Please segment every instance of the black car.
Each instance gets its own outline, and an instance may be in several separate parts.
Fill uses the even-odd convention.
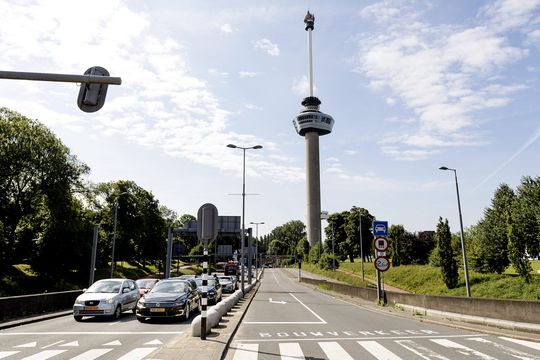
[[[200,294],[197,288],[195,281],[191,280],[171,279],[166,279],[157,283],[152,290],[143,296],[137,303],[136,312],[137,320],[143,322],[150,318],[183,318],[188,321],[191,311],[195,310],[200,311]]]
[[[222,300],[222,288],[220,284],[218,279],[214,276],[209,276],[207,282],[207,295],[208,303],[216,304]],[[197,284],[200,293],[202,294],[202,277],[197,277],[194,279]]]

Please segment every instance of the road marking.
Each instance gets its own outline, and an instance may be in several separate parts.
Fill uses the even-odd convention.
[[[21,345],[15,346],[13,347],[16,348],[22,348],[35,347],[37,346],[37,342],[29,342],[31,343],[26,343]]]
[[[154,334],[165,335],[174,335],[183,334],[185,331],[163,332],[132,332],[128,331],[124,332],[78,332],[22,332],[4,333],[0,333],[0,336],[17,336],[40,335],[150,335]]]
[[[79,345],[78,341],[72,341],[72,342],[60,345],[62,347],[78,347]]]
[[[112,326],[120,323],[120,321],[116,321],[118,322],[109,323],[108,326]]]
[[[22,359],[20,360],[45,360],[62,353],[68,350],[46,350],[44,351],[43,351]]]
[[[395,342],[412,352],[426,360],[432,359],[445,360],[451,360],[447,358],[411,340],[396,340]]]
[[[518,358],[524,360],[540,360],[540,357],[526,353],[502,344],[496,343],[492,341],[482,338],[470,338],[467,340],[475,341],[481,343],[488,344],[507,354]]]
[[[366,350],[377,359],[382,360],[401,360],[401,358],[375,341],[358,341],[358,344],[362,346]]]
[[[92,349],[82,353],[79,355],[70,359],[71,360],[93,360],[113,350],[113,349],[110,348],[108,349],[104,348],[106,349]]]
[[[41,349],[45,349],[62,343],[66,340],[61,340],[59,341],[58,341],[54,343],[41,347]]]
[[[457,349],[459,353],[469,356],[472,355],[479,357],[485,360],[497,360],[497,359],[473,349],[471,349],[465,346],[452,341],[447,339],[431,339],[431,341],[447,348]]]
[[[327,324],[327,322],[318,315],[315,312],[302,302],[295,296],[291,293],[288,294],[293,297],[296,301],[306,308],[309,311],[316,317],[321,321],[286,321],[282,322],[266,321],[262,321],[242,322],[245,324]]]
[[[516,339],[505,337],[498,337],[500,338],[508,341],[513,342],[520,345],[538,350],[540,350],[540,343],[533,342],[529,341]]]
[[[116,360],[138,360],[142,359],[151,353],[155,350],[159,348],[156,347],[153,347],[149,348],[137,348],[127,353],[121,357]]]
[[[238,344],[236,348],[235,354],[233,358],[233,360],[257,360],[258,356],[258,349],[259,345],[257,344]]]
[[[156,339],[153,340],[145,343],[143,344],[146,345],[159,345],[163,344],[160,340]]]
[[[335,342],[318,342],[319,345],[325,353],[328,360],[353,360],[353,359],[343,348],[339,343]]]
[[[0,351],[0,359],[2,359],[18,353],[21,351]]]
[[[284,301],[273,301],[272,298],[269,298],[269,302],[272,303],[282,304],[286,304],[286,302]]]
[[[104,344],[102,345],[104,346],[120,346],[122,345],[120,341],[118,340],[117,340]]]
[[[239,340],[242,342],[288,342],[292,341],[296,342],[301,341],[324,341],[347,340],[387,340],[410,339],[425,339],[448,338],[469,338],[472,336],[490,336],[486,334],[467,334],[465,335],[432,335],[410,336],[371,337],[338,337],[324,338],[320,337],[314,338],[293,338],[289,339],[285,338],[260,339],[245,339]]]
[[[281,360],[300,360],[305,359],[304,355],[300,347],[299,343],[280,343],[279,346],[281,356]]]

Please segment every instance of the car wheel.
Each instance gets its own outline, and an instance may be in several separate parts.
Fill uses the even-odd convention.
[[[146,318],[142,317],[137,317],[137,320],[142,323],[146,322]]]
[[[78,322],[81,322],[83,317],[84,316],[80,316],[74,315],[74,320]]]
[[[132,310],[133,314],[136,314],[136,308],[133,308]]]
[[[114,319],[117,320],[120,318],[122,310],[121,312],[121,307],[119,304],[116,308],[114,313],[113,316]]]
[[[189,320],[190,314],[190,305],[188,301],[186,304],[185,313],[184,311],[184,316],[185,320]]]

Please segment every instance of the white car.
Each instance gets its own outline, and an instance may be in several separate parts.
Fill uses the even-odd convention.
[[[222,291],[225,292],[231,292],[231,293],[235,291],[235,283],[231,277],[232,276],[219,276],[219,282],[222,287]]]
[[[81,321],[84,316],[109,316],[118,319],[122,312],[130,310],[135,311],[136,304],[140,297],[139,290],[136,282],[130,279],[105,279],[97,281],[93,284],[82,294],[76,299],[73,308],[73,316],[76,321]]]

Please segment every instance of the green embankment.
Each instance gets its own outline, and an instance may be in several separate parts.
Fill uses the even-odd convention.
[[[532,261],[534,271],[528,284],[519,277],[512,273],[496,274],[480,274],[469,269],[469,280],[472,297],[481,297],[515,299],[540,300],[540,274],[536,271],[540,266],[540,261]],[[454,289],[449,289],[444,285],[439,268],[428,265],[404,265],[396,267],[391,267],[387,272],[383,273],[384,283],[414,293],[421,294],[459,296],[466,296],[465,282],[463,272],[461,268],[458,287]],[[361,265],[357,258],[355,264],[348,261],[341,262],[337,272],[320,270],[311,264],[303,264],[302,268],[346,283],[362,286],[361,273]],[[375,280],[376,276],[373,263],[364,262],[364,278]]]

